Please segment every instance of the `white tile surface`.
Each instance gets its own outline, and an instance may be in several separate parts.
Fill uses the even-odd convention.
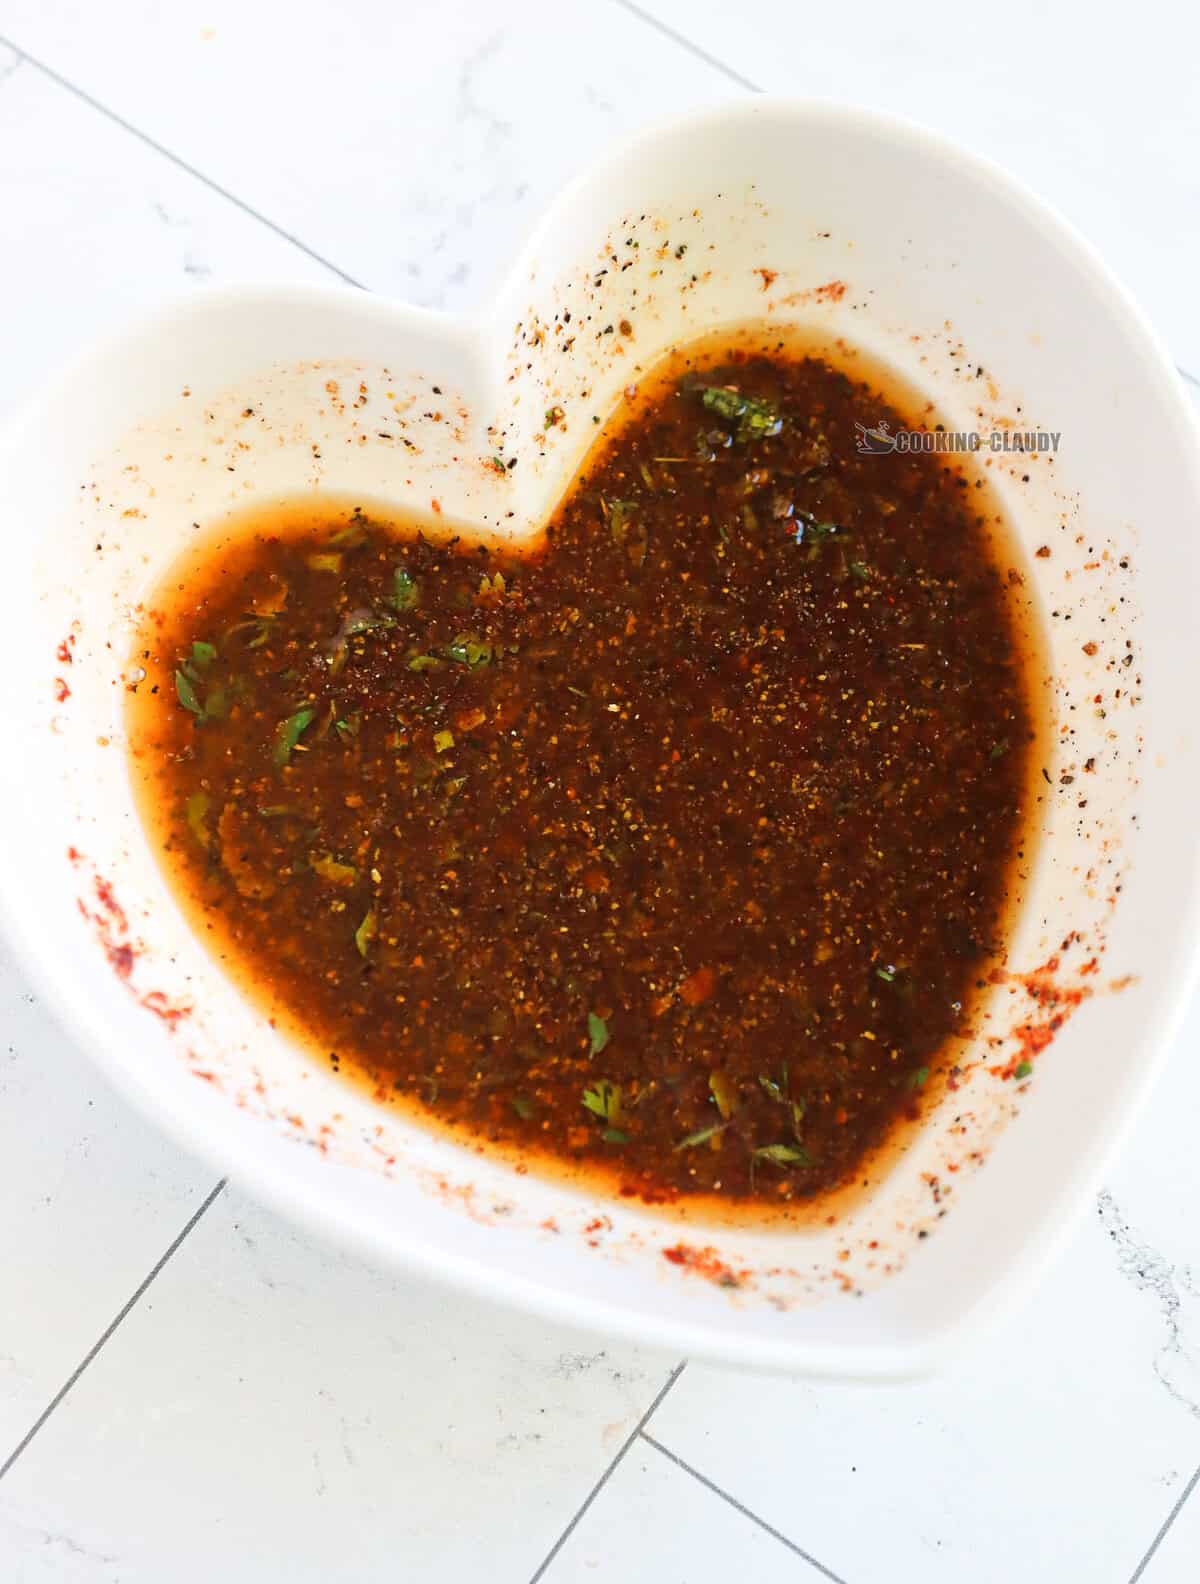
[[[237,280],[328,281],[331,273],[170,161],[23,62],[4,76],[0,57],[0,271],[6,304],[0,354],[0,413],[10,408],[45,376],[75,355],[81,342],[162,298],[201,285]]]
[[[0,1464],[181,1229],[213,1183],[213,1174],[185,1158],[115,1097],[89,1063],[62,1036],[5,958],[0,962]]]
[[[297,236],[365,285],[432,306],[459,306],[485,292],[527,226],[558,187],[622,130],[677,108],[734,91],[721,76],[610,3],[563,7],[548,0],[514,0],[500,8],[459,0],[416,6],[348,0],[336,6],[247,5],[238,0],[191,0],[165,7],[148,0],[123,0],[121,34],[138,42],[128,49],[114,35],[114,9],[52,0],[7,0],[4,27],[9,38]]]
[[[807,1561],[713,1494],[649,1443],[639,1438],[569,1537],[546,1575],[547,1584],[714,1584],[728,1584],[731,1578],[787,1584],[820,1584],[823,1575]]]
[[[391,1577],[528,1579],[668,1377],[671,1361],[503,1313],[432,1288],[379,1275],[346,1258],[325,1252],[232,1194],[220,1198],[5,1480],[0,1493],[4,1542],[31,1584],[58,1578],[57,1566],[75,1550],[110,1559],[119,1579],[205,1584],[216,1578],[304,1584]]]
[[[162,294],[213,279],[331,279],[330,267],[420,302],[460,307],[479,297],[552,189],[612,137],[648,117],[739,89],[729,77],[612,0],[566,8],[525,0],[498,11],[475,0],[421,7],[357,0],[339,7],[6,0],[0,30],[128,125],[0,46],[0,413],[93,330]],[[230,1194],[217,1200],[0,1483],[0,1579],[6,1584],[179,1584],[396,1578],[527,1584],[609,1467],[675,1362],[567,1334],[371,1271],[323,1251]],[[848,1584],[1128,1583],[1200,1464],[1200,1163],[1200,1001],[1195,1004],[1169,1071],[1091,1219],[1030,1308],[945,1382],[880,1393],[747,1378],[690,1366],[650,1421],[647,1433]],[[1199,370],[1196,18],[1155,1],[1119,28],[1072,6],[922,19],[872,0],[842,14],[764,3],[734,16],[715,0],[651,0],[654,11],[736,71],[763,86],[866,100],[913,115],[1002,160],[1071,215],[1140,293],[1181,363]],[[211,1174],[175,1153],[104,1087],[0,958],[0,1463],[92,1348],[212,1187]],[[702,1584],[730,1577],[820,1579],[815,1566],[639,1436],[552,1559],[546,1583]],[[1142,1576],[1150,1584],[1200,1582],[1200,1492],[1182,1506]]]
[[[1194,80],[1200,49],[1200,11],[1171,0],[1147,0],[1130,13],[1102,12],[1077,4],[1044,5],[1037,0],[1011,0],[1003,6],[913,11],[884,0],[861,0],[853,6],[752,5],[733,13],[723,0],[640,0],[640,7],[766,91],[837,99],[906,116],[938,130],[1001,164],[1055,206],[1086,235],[1139,298],[1184,365],[1200,373],[1200,305],[1193,286],[1200,261],[1200,100]],[[1036,292],[1036,282],[1013,280],[1014,292]]]

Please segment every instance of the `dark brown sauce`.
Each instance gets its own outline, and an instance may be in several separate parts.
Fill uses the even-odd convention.
[[[849,351],[838,357],[855,375],[782,346],[758,356],[746,337],[687,348],[652,373],[603,437],[533,548],[521,555],[367,505],[305,498],[227,524],[172,572],[142,618],[129,713],[135,784],[153,841],[193,920],[234,974],[331,1065],[475,1142],[548,1168],[584,1169],[609,1189],[659,1201],[825,1212],[898,1144],[969,1028],[973,999],[1004,943],[1033,805],[1033,749],[1041,723],[1033,619],[996,502],[980,475],[927,455],[858,455],[855,424],[906,426],[873,369]]]

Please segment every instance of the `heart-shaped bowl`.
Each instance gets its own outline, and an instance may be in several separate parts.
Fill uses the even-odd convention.
[[[642,137],[577,181],[550,210],[486,309],[469,319],[433,314],[346,289],[233,290],[190,297],[94,350],[11,426],[0,447],[0,500],[8,527],[0,606],[7,750],[0,758],[0,886],[7,929],[52,1009],[146,1112],[265,1200],[340,1244],[534,1311],[693,1354],[816,1374],[883,1378],[923,1372],[1033,1279],[1079,1209],[1160,1061],[1189,984],[1197,915],[1196,739],[1193,688],[1200,472],[1193,423],[1173,369],[1143,319],[1093,255],[1060,221],[994,169],[915,128],[844,107],[756,100],[703,112]],[[767,320],[881,359],[931,400],[948,426],[990,434],[1041,429],[1061,436],[1054,454],[989,456],[1045,630],[1047,704],[1053,719],[1033,874],[974,1041],[909,1145],[878,1167],[870,1190],[829,1224],[711,1225],[536,1175],[435,1134],[341,1083],[285,1038],[236,990],[188,927],[156,862],[132,801],[123,707],[137,604],[200,529],[233,510],[308,491],[429,510],[518,539],[537,530],[626,387],[668,347],[717,327]],[[503,477],[489,461],[499,445],[521,465]]]

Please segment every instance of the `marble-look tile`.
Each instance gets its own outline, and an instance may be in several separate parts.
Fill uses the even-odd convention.
[[[673,1361],[495,1309],[420,1282],[389,1276],[321,1248],[226,1190],[0,1485],[0,1577],[59,1581],[67,1564],[89,1581],[113,1580],[205,1584],[217,1578],[300,1584],[381,1578],[456,1580],[481,1576],[525,1584],[663,1385]],[[85,1569],[80,1556],[111,1559]]]
[[[623,131],[647,119],[731,91],[724,79],[622,9],[605,3],[567,9],[548,0],[517,0],[499,9],[459,0],[424,7],[367,0],[293,10],[283,26],[277,8],[221,0],[164,7],[142,0],[85,8],[68,0],[8,0],[3,28],[9,38],[371,288],[431,306],[461,306],[485,294],[530,223],[564,182]]]
[[[0,957],[0,1160],[3,1164],[3,1192],[0,1196],[0,1464],[10,1452],[182,1228],[214,1182],[214,1174],[186,1158],[125,1106],[58,1029],[5,957]]]
[[[802,1556],[787,1547],[640,1437],[566,1540],[544,1575],[544,1584],[726,1584],[732,1578],[788,1584],[821,1584],[824,1575]]]
[[[160,154],[22,61],[6,74],[0,57],[0,272],[5,304],[3,355],[0,359],[0,413],[15,406],[41,379],[75,355],[83,341],[162,298],[202,284],[258,279],[292,283],[331,280],[331,273]]]
[[[1002,8],[958,8],[946,14],[905,10],[886,0],[862,0],[853,6],[819,8],[760,3],[732,13],[724,0],[641,0],[638,6],[767,92],[835,99],[898,113],[937,129],[996,161],[1053,204],[1084,233],[1141,301],[1183,365],[1200,374],[1200,305],[1193,285],[1200,260],[1200,168],[1188,152],[1200,148],[1200,99],[1194,83],[1200,50],[1200,11],[1165,0],[1148,0],[1122,25],[1097,25],[1095,16],[1075,5],[1048,6],[1037,0],[1012,0]],[[1014,277],[1013,291],[1036,293],[1038,283]]]

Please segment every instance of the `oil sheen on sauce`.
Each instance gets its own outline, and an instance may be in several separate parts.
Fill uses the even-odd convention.
[[[654,1201],[801,1215],[847,1191],[914,1122],[968,1027],[977,993],[1005,943],[1034,805],[1039,679],[1022,575],[983,475],[929,454],[859,455],[855,427],[910,422],[857,361],[810,355],[747,333],[682,349],[651,373],[595,447],[542,533],[519,555],[369,501],[292,500],[224,525],[172,570],[141,616],[128,709],[134,782],[152,843],[200,935],[241,983],[324,1062],[437,1127],[545,1170],[584,1173],[593,1187]]]

